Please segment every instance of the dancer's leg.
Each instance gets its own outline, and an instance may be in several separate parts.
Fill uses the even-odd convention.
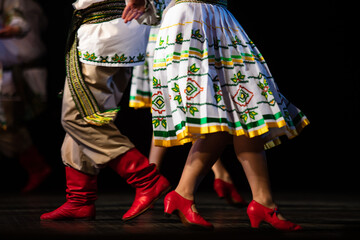
[[[238,136],[234,138],[234,147],[237,157],[242,165],[251,189],[252,193],[253,200],[267,207],[272,209],[276,207],[276,205],[273,200],[271,189],[270,182],[267,165],[267,161],[264,149],[264,141],[262,137],[249,138],[245,136]],[[281,214],[278,214],[279,219],[285,220]]]
[[[229,173],[225,168],[222,163],[219,157],[216,162],[214,164],[211,169],[212,169],[213,173],[214,173],[215,179],[220,179],[228,183],[233,183]]]
[[[153,163],[156,165],[158,171],[159,170],[160,170],[162,162],[164,158],[167,148],[165,147],[155,146],[154,143],[154,139],[152,138],[150,151],[149,158],[149,162],[150,164]]]
[[[234,147],[237,157],[242,165],[250,186],[252,192],[253,200],[254,200],[268,207],[274,207],[275,205],[273,201],[270,186],[270,182],[268,174],[267,163],[264,150],[264,142],[261,137],[249,138],[245,136],[238,136],[234,138]]]
[[[199,184],[203,178],[208,172],[214,163],[219,157],[228,142],[229,136],[227,133],[215,133],[213,134],[207,134],[205,138],[199,139],[195,142],[190,150],[188,157],[186,162],[178,185],[175,190],[178,193],[185,198],[190,200],[194,200],[194,194]]]

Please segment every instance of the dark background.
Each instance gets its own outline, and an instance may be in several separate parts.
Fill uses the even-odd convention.
[[[359,158],[357,149],[359,145],[359,128],[355,120],[360,113],[358,96],[359,82],[355,77],[355,56],[351,34],[350,19],[352,7],[343,1],[307,0],[305,1],[229,1],[229,8],[264,56],[281,91],[285,96],[306,114],[311,123],[297,138],[289,141],[285,140],[282,145],[267,151],[270,175],[274,192],[300,192],[304,191],[319,192],[358,193],[358,172],[356,166]],[[48,28],[44,36],[48,48],[47,65],[49,72],[49,106],[47,111],[38,119],[30,124],[36,142],[49,163],[53,168],[53,175],[36,191],[63,191],[65,184],[64,168],[59,155],[64,133],[60,124],[61,100],[56,95],[63,87],[65,75],[64,47],[72,10],[72,0],[53,1],[39,0],[48,18]],[[122,109],[116,121],[122,133],[128,136],[143,154],[148,155],[152,131],[150,109],[136,110],[128,108],[128,91],[121,103]],[[176,186],[190,146],[170,148],[163,163],[162,173]],[[2,190],[6,192],[18,192],[26,181],[26,174],[17,161],[2,161],[3,173],[1,177]],[[243,170],[237,160],[230,146],[223,154],[223,161],[231,173],[235,183],[241,192],[250,192]],[[124,180],[106,167],[99,175],[99,191],[120,191],[129,189]],[[212,188],[213,176],[211,172],[203,181],[200,190],[208,190]]]

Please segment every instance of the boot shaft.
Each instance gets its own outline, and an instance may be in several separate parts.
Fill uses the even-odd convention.
[[[156,168],[156,164],[149,164],[149,160],[135,148],[133,148],[124,154],[115,159],[109,163],[109,166],[115,171],[123,178],[125,179],[128,184],[137,189],[147,189],[152,187],[157,181],[160,177],[160,175]]]
[[[66,175],[66,183],[67,187],[66,190],[66,197],[68,201],[77,204],[83,205],[90,204],[94,203],[97,199],[97,175],[91,175],[85,174],[73,168],[67,166],[65,167]]]

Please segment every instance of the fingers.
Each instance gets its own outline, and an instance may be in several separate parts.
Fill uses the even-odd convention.
[[[125,23],[126,23],[134,19],[138,19],[144,12],[144,8],[143,6],[139,7],[137,7],[133,5],[127,5],[124,10],[122,15],[122,19],[123,17]]]
[[[125,19],[128,15],[131,10],[131,6],[127,5],[124,9],[122,14],[122,18]]]

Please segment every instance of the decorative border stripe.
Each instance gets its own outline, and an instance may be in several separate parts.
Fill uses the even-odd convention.
[[[233,135],[238,136],[244,135],[251,138],[262,135],[270,131],[270,128],[279,128],[286,127],[291,134],[290,139],[298,135],[302,130],[306,126],[310,123],[306,117],[301,120],[294,130],[287,127],[286,123],[283,119],[279,122],[273,122],[265,123],[265,125],[259,129],[246,132],[244,129],[235,130],[223,125],[219,125],[206,127],[184,127],[180,133],[174,136],[167,136],[167,134],[163,134],[166,132],[154,131],[155,141],[155,145],[159,146],[168,147],[179,145],[182,145],[186,143],[192,142],[199,137],[190,133],[191,132],[197,134],[205,134],[219,132],[227,132]],[[264,145],[264,149],[268,149],[281,143],[280,139],[276,139]],[[170,140],[162,140],[156,139],[156,136],[163,137],[168,137]],[[286,135],[283,132],[282,135]]]

